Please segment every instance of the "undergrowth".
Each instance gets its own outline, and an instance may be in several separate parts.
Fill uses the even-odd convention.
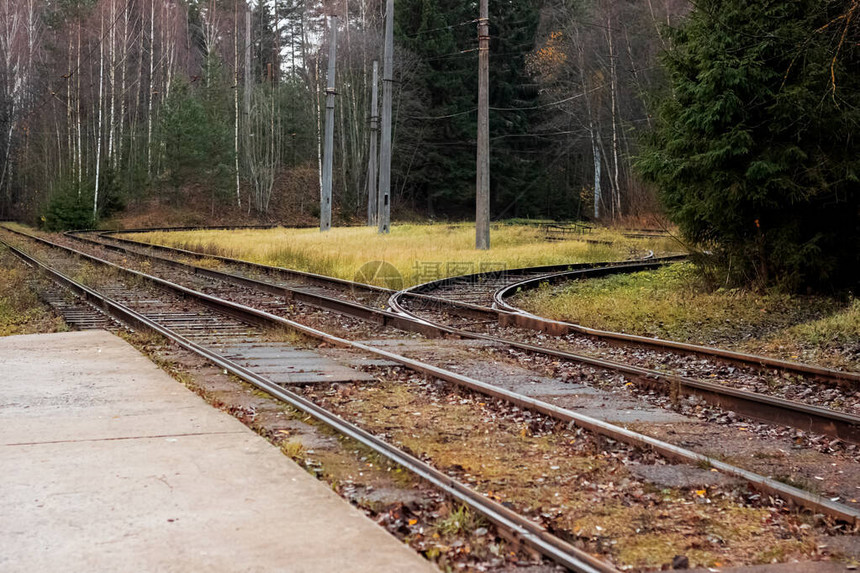
[[[32,280],[31,271],[24,266],[4,247],[0,245],[0,336],[53,332],[65,330],[64,322],[51,311],[38,297],[30,282]]]
[[[762,293],[741,289],[724,289],[710,290],[691,264],[674,264],[658,270],[569,283],[559,287],[544,287],[517,297],[514,304],[540,315],[596,328],[771,354],[792,360],[811,361],[837,367],[856,368],[860,362],[860,302],[847,293],[843,296],[794,295],[777,292]]]

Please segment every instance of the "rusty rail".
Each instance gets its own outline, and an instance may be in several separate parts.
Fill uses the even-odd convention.
[[[127,269],[104,260],[41,238],[17,232],[46,245],[63,250],[83,258],[118,270],[175,293],[192,298],[217,311],[260,325],[285,327],[333,345],[361,350],[396,362],[413,370],[540,413],[567,423],[580,426],[595,433],[641,448],[648,448],[669,459],[699,466],[708,466],[727,474],[743,479],[760,491],[781,497],[797,505],[832,517],[855,526],[860,524],[860,511],[822,496],[810,493],[755,473],[639,433],[535,399],[447,370],[362,343],[350,341],[266,312],[199,292],[144,273]],[[115,303],[99,295],[101,301],[112,309]]]
[[[845,413],[695,379],[565,351],[472,332],[421,319],[400,306],[399,299],[394,298],[392,305],[397,312],[381,310],[299,289],[279,286],[237,275],[191,265],[155,255],[139,253],[84,237],[74,236],[79,240],[118,251],[143,256],[170,266],[192,271],[197,274],[252,288],[364,320],[431,337],[453,335],[458,337],[500,342],[523,351],[550,356],[598,368],[622,373],[630,377],[637,385],[667,393],[696,396],[714,406],[733,411],[750,418],[835,437],[850,443],[860,444],[860,417]],[[452,303],[461,314],[482,318],[486,308],[465,303]],[[572,273],[588,272],[592,276],[612,272],[613,268],[602,268],[586,263],[578,270],[561,273],[566,276]],[[622,268],[655,268],[666,261],[627,264]],[[409,296],[434,304],[440,300],[432,296],[410,293]]]

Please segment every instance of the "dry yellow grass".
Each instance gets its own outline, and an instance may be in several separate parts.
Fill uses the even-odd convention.
[[[42,303],[30,285],[32,277],[32,272],[18,261],[5,247],[0,246],[0,336],[65,331],[65,326],[61,318],[55,316],[51,309]]]
[[[569,283],[556,287],[543,288],[518,296],[513,303],[531,312],[554,319],[573,322],[592,327],[729,348],[852,370],[860,368],[860,301],[852,298],[819,295],[801,296],[776,293],[761,293],[738,289],[707,290],[692,264],[675,264],[659,270]]]
[[[203,253],[226,256],[353,280],[363,264],[373,261],[386,261],[398,270],[407,286],[447,276],[518,267],[627,259],[654,250],[660,253],[679,250],[667,239],[626,239],[620,233],[599,229],[578,240],[548,242],[537,227],[525,225],[494,225],[491,251],[474,250],[474,226],[466,224],[437,224],[432,225],[396,225],[389,236],[379,236],[373,228],[361,227],[338,228],[324,234],[315,229],[289,229],[281,228],[265,230],[163,232],[132,235],[134,239],[170,246],[176,246]]]

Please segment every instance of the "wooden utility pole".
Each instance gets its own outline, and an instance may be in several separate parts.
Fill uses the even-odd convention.
[[[476,208],[476,248],[482,250],[488,250],[490,246],[490,185],[489,128],[489,100],[488,95],[489,73],[489,36],[488,13],[488,0],[480,0],[480,13],[478,22],[479,56],[479,75],[477,146]]]
[[[324,145],[324,153],[320,213],[320,229],[322,233],[331,230],[333,159],[334,113],[335,101],[336,48],[337,38],[337,17],[333,15],[330,17],[331,23],[331,30],[326,95],[326,107]]]
[[[368,190],[367,222],[368,226],[375,226],[377,223],[377,211],[378,207],[377,192],[377,160],[378,126],[379,119],[378,112],[378,61],[373,61],[371,110],[370,117],[370,148],[368,166],[368,182],[367,186]]]
[[[378,233],[385,234],[390,233],[390,196],[392,140],[392,99],[393,77],[393,34],[394,12],[394,0],[386,0],[384,47],[382,121],[378,205]]]

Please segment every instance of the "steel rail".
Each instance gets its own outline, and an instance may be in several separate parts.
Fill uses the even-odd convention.
[[[104,244],[89,238],[77,236],[78,240],[126,253],[149,258],[174,267],[192,271],[196,274],[252,288],[382,325],[422,334],[429,337],[440,337],[446,335],[503,343],[523,351],[540,354],[626,374],[640,386],[674,394],[695,395],[709,404],[758,420],[831,436],[851,443],[860,444],[860,417],[854,415],[705,381],[598,358],[473,332],[424,321],[395,302],[395,307],[400,313],[381,310],[288,287],[283,287],[233,274],[195,266],[151,254],[138,253],[119,246]],[[465,312],[484,308],[462,303],[458,303]]]
[[[395,291],[386,288],[313,273],[280,267],[276,267],[217,255],[212,255],[171,247],[143,242],[116,236],[120,232],[100,232],[99,236],[109,236],[111,240],[130,245],[156,250],[169,252],[199,259],[210,259],[229,264],[242,265],[267,274],[274,273],[290,277],[328,288],[337,288],[361,291],[382,295],[389,295]],[[68,236],[78,236],[81,232],[71,232]]]
[[[611,360],[602,359],[551,348],[448,327],[448,332],[463,338],[500,342],[523,351],[554,357],[602,369],[616,371],[629,376],[638,385],[664,392],[679,393],[687,396],[695,395],[707,403],[757,420],[827,435],[852,443],[860,444],[860,417],[846,413],[696,379],[652,370]],[[428,327],[443,328],[440,323],[426,321]]]
[[[397,292],[406,294],[425,293],[458,283],[462,283],[474,285],[489,280],[527,274],[539,273],[543,276],[549,276],[565,272],[582,272],[595,271],[599,269],[625,269],[630,268],[632,272],[642,265],[654,265],[658,267],[667,263],[686,259],[687,255],[674,255],[663,257],[655,257],[652,250],[647,257],[637,260],[588,263],[576,263],[497,270],[442,278],[419,284]]]
[[[444,330],[412,320],[399,314],[336,298],[322,295],[299,288],[283,286],[235,274],[193,265],[150,253],[141,253],[124,247],[101,242],[76,233],[67,233],[66,235],[78,241],[126,254],[147,258],[165,265],[198,275],[284,297],[287,301],[295,301],[332,311],[384,326],[390,326],[405,331],[419,333],[429,337],[439,337],[448,333]],[[376,288],[371,285],[353,284],[367,287]],[[312,275],[317,277],[322,275]]]
[[[276,267],[228,257],[197,252],[184,249],[140,241],[118,236],[122,234],[148,232],[147,228],[142,230],[104,231],[72,231],[64,233],[68,236],[78,238],[84,233],[97,233],[99,237],[138,247],[172,253],[200,259],[211,259],[228,264],[241,265],[269,274],[274,272],[328,287],[336,287],[371,291],[375,293],[392,295],[400,291],[383,287],[281,267]],[[412,287],[416,289],[437,283],[444,284],[459,280],[478,281],[499,276],[514,276],[539,272],[549,274],[576,269],[585,269],[605,266],[609,264],[635,264],[643,261],[620,261],[616,263],[572,263],[499,270],[445,278]],[[667,261],[685,259],[686,255],[659,258],[655,260]],[[652,251],[646,259],[653,258]],[[412,295],[419,296],[414,291]]]
[[[147,229],[135,230],[111,231],[71,231],[64,234],[70,237],[95,243],[108,248],[117,246],[99,242],[83,236],[84,233],[95,233],[101,238],[144,249],[164,252],[196,259],[211,259],[227,264],[249,268],[267,274],[277,274],[301,280],[327,288],[339,288],[344,290],[365,291],[375,294],[391,296],[400,293],[401,297],[438,302],[482,317],[488,314],[496,319],[500,313],[492,309],[463,302],[450,300],[419,293],[412,290],[427,287],[434,284],[446,284],[458,280],[480,281],[498,276],[513,276],[536,272],[554,273],[574,269],[589,269],[612,264],[625,264],[625,262],[613,263],[577,263],[508,269],[501,271],[493,271],[440,279],[419,285],[403,291],[292,269],[267,265],[218,255],[214,255],[173,247],[140,241],[118,236],[125,233],[146,232]],[[668,261],[685,259],[685,254],[657,259]],[[412,317],[420,322],[426,322],[417,317]],[[635,264],[642,261],[634,261],[628,264]],[[177,228],[165,228],[169,231]]]
[[[534,272],[567,272],[586,273],[614,267],[615,272],[629,272],[657,268],[667,262],[687,258],[683,256],[672,256],[659,259],[655,259],[652,252],[645,260],[608,263],[575,263],[567,265],[555,265],[539,267],[528,267],[502,271],[492,271],[437,279],[394,292],[390,295],[388,305],[396,312],[430,324],[440,325],[441,324],[423,319],[403,306],[402,301],[406,299],[422,300],[439,306],[465,311],[468,315],[480,318],[491,318],[501,324],[506,311],[426,293],[456,284],[478,285],[487,280],[494,280],[508,276],[530,274]]]
[[[212,259],[227,264],[244,267],[270,275],[277,274],[306,281],[327,288],[339,288],[343,290],[364,291],[390,297],[402,291],[281,267],[276,267],[228,257],[208,254],[120,237],[115,235],[132,231],[112,231],[110,232],[98,232],[98,237],[134,247],[174,254],[197,259]],[[554,272],[579,268],[588,269],[613,263],[573,263],[569,264],[522,268],[473,274],[462,277],[451,277],[432,282],[445,282],[459,279],[480,280],[493,277],[501,273],[506,276],[530,273],[536,270],[542,272]],[[479,318],[483,318],[488,315],[496,320],[498,313],[492,309],[464,302],[445,299],[410,291],[403,291],[403,297],[437,303],[442,303]],[[296,294],[295,299],[312,305],[331,310],[337,310],[325,301],[332,301],[339,305],[341,301],[299,289],[287,287],[275,287],[288,289]],[[92,233],[97,231],[71,231],[63,234],[73,239],[128,253],[155,258],[166,261],[171,260],[148,253],[133,251],[85,237],[83,233]],[[457,333],[448,327],[438,327],[415,316],[410,316],[414,323],[422,326],[421,332],[430,336]],[[401,317],[408,314],[404,312],[392,312],[381,311],[389,321],[394,316]],[[668,257],[663,260],[675,260],[680,257]],[[413,288],[425,286],[433,283],[426,283]],[[270,284],[258,280],[259,284]],[[200,268],[192,265],[188,267]],[[403,328],[408,331],[413,329]]]
[[[860,510],[832,501],[826,497],[801,490],[778,481],[640,433],[495,386],[491,384],[362,343],[347,340],[270,313],[199,292],[150,275],[129,269],[32,235],[33,240],[115,269],[181,295],[189,297],[217,311],[254,324],[285,327],[336,346],[360,350],[396,362],[413,370],[518,406],[639,448],[648,448],[665,458],[693,465],[710,467],[724,473],[744,480],[757,490],[780,497],[794,504],[856,526],[860,524]]]
[[[758,355],[743,353],[714,347],[590,328],[580,325],[541,317],[509,304],[505,301],[521,291],[534,289],[545,283],[555,284],[572,280],[602,276],[598,273],[587,275],[575,271],[555,274],[549,277],[530,278],[501,288],[494,293],[494,304],[505,313],[500,315],[500,323],[505,326],[512,325],[543,331],[556,336],[562,336],[572,333],[613,341],[618,341],[665,350],[708,357],[716,357],[731,362],[798,373],[837,383],[850,383],[856,387],[860,385],[860,373],[840,370]]]
[[[437,299],[437,305],[470,310],[472,314],[496,318],[501,326],[510,326],[540,331],[556,336],[563,336],[574,333],[605,340],[611,343],[632,344],[637,346],[700,356],[761,369],[771,368],[813,377],[836,384],[848,384],[854,387],[860,386],[860,373],[840,370],[759,355],[739,352],[715,347],[596,329],[538,316],[508,304],[506,300],[522,290],[534,289],[548,282],[552,284],[576,279],[601,277],[616,273],[651,270],[661,263],[684,260],[687,256],[679,255],[653,259],[655,266],[650,269],[642,262],[625,262],[607,265],[587,266],[570,265],[569,269],[546,275],[528,278],[500,288],[493,295],[493,308],[485,307],[430,295],[428,293],[456,282],[479,281],[489,273],[451,277],[414,286],[397,292],[389,300],[389,305],[399,313],[406,314],[431,325],[440,324],[424,319],[404,308],[400,301],[406,298],[420,298],[422,293],[425,300]]]
[[[573,571],[584,573],[617,573],[617,569],[609,563],[597,558],[553,535],[541,526],[477,492],[426,463],[293,392],[219,354],[193,342],[185,337],[108,297],[77,282],[13,246],[7,245],[13,253],[88,301],[99,306],[122,321],[159,334],[280,400],[311,416],[419,476],[447,494],[481,514],[514,539]]]

